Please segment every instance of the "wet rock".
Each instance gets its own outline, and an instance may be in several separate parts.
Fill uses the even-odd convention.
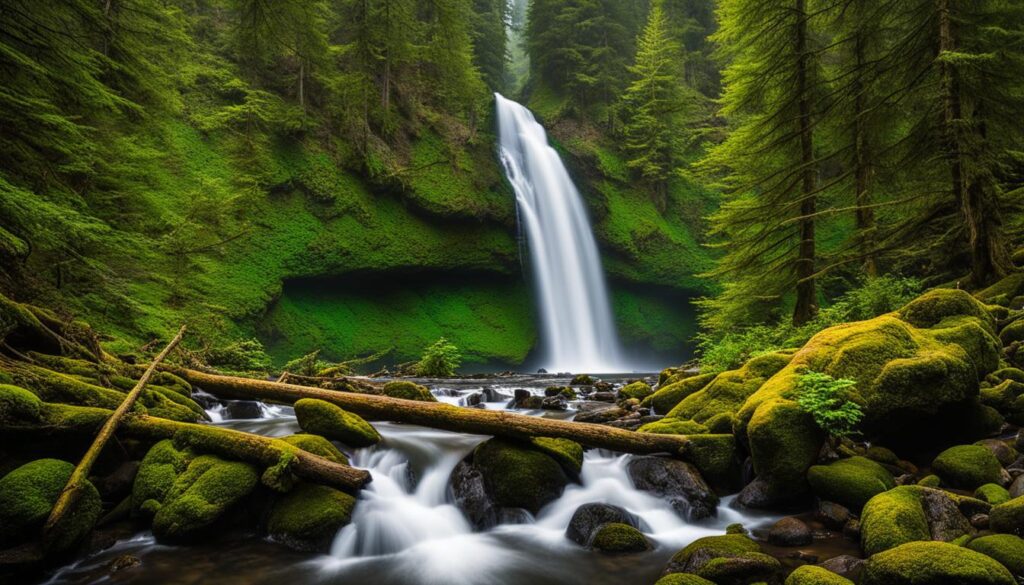
[[[652,492],[667,499],[678,513],[689,520],[696,520],[713,516],[717,513],[718,496],[714,493],[696,468],[690,464],[679,460],[653,456],[633,457],[627,465],[627,471],[636,489]]]
[[[536,410],[542,408],[544,398],[540,396],[535,396],[531,394],[529,390],[523,389],[515,389],[513,398],[507,406],[512,409],[525,409]]]
[[[711,536],[699,538],[676,553],[669,561],[663,574],[680,573],[696,573],[713,560],[718,559],[727,559],[752,555],[762,555],[760,547],[754,540],[743,534],[728,534],[719,536]]]
[[[579,405],[579,411],[576,415],[574,420],[578,422],[595,423],[604,423],[616,420],[629,413],[625,410],[615,405],[601,403],[585,402]]]
[[[276,499],[270,511],[267,523],[267,531],[273,540],[280,542],[293,549],[303,551],[328,552],[335,536],[341,527],[349,523],[356,501],[351,495],[326,486],[308,483],[299,483],[292,490]]]
[[[614,385],[611,383],[602,381],[598,381],[593,385],[594,389],[598,392],[610,392],[614,393]]]
[[[117,557],[110,562],[107,566],[109,573],[115,573],[140,565],[141,561],[139,558],[129,554],[125,554]]]
[[[498,511],[487,492],[481,472],[472,465],[471,459],[467,458],[459,462],[454,469],[449,480],[449,485],[454,495],[456,506],[462,510],[471,525],[478,530],[485,530],[498,524]]]
[[[819,501],[815,510],[815,518],[820,521],[826,526],[833,529],[840,529],[848,522],[851,517],[850,511],[842,505],[826,501]]]
[[[131,492],[135,477],[141,464],[137,461],[127,461],[118,466],[114,471],[107,475],[93,479],[93,483],[103,498],[108,501],[118,501]]]
[[[961,513],[953,499],[936,490],[925,490],[921,499],[921,504],[930,529],[932,540],[951,541],[965,534],[973,533],[973,529],[968,519]]]
[[[743,506],[753,508],[765,508],[772,504],[775,500],[769,489],[769,485],[760,478],[756,478],[743,488],[737,498],[737,502]]]
[[[591,549],[607,554],[626,554],[646,551],[652,548],[651,544],[645,536],[637,529],[629,525],[621,523],[606,523],[597,530],[591,542]]]
[[[542,398],[541,403],[541,408],[547,410],[568,410],[568,403],[564,396],[551,396]]]
[[[970,518],[970,523],[975,529],[982,530],[986,530],[989,526],[989,516],[986,514],[976,514]]]
[[[485,402],[499,402],[508,399],[508,396],[500,392],[492,387],[486,387],[481,390]]]
[[[811,531],[807,525],[799,519],[794,517],[787,517],[779,520],[769,529],[768,538],[769,542],[778,546],[792,547],[793,546],[803,546],[811,543],[813,539]]]
[[[204,391],[197,389],[193,391],[191,398],[205,410],[208,410],[216,407],[222,405],[222,402],[214,396]]]
[[[859,540],[861,536],[862,527],[860,519],[851,518],[844,526],[842,532],[848,538],[855,540]]]
[[[247,419],[257,419],[262,418],[262,411],[258,402],[245,400],[231,400],[225,402],[225,418],[242,420]]]
[[[619,506],[601,503],[589,503],[582,505],[576,509],[566,530],[566,537],[583,546],[590,546],[591,541],[600,526],[609,523],[625,524],[640,529],[641,525],[640,519]]]
[[[595,384],[596,380],[589,375],[585,374],[579,374],[574,376],[570,382],[570,386],[590,386]]]
[[[605,402],[615,402],[617,398],[616,393],[609,391],[598,391],[589,396],[590,400]]]
[[[1024,495],[1024,475],[1019,475],[1013,482],[1010,486],[1008,490],[1011,498],[1016,498]]]
[[[1004,441],[996,439],[985,439],[975,443],[975,445],[984,447],[990,451],[1003,466],[1007,466],[1014,462],[1018,456],[1016,450],[1012,448]]]
[[[824,561],[818,564],[818,566],[826,569],[838,575],[856,582],[861,574],[865,560],[851,555],[840,555]]]
[[[483,399],[483,394],[478,392],[470,394],[465,397],[465,405],[468,407],[477,407],[482,403]]]

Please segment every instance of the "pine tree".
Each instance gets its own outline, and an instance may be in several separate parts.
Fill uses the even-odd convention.
[[[474,62],[488,88],[494,91],[504,91],[506,79],[506,70],[509,60],[508,36],[505,30],[511,19],[511,4],[506,0],[474,0],[474,24],[472,28],[474,53]]]

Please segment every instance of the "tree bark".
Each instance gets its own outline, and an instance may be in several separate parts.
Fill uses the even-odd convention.
[[[874,210],[870,207],[871,201],[870,186],[872,170],[868,154],[870,148],[867,135],[867,106],[863,79],[866,62],[865,54],[866,46],[865,32],[857,29],[854,48],[857,71],[853,89],[855,93],[854,145],[855,149],[855,186],[856,226],[859,244],[859,252],[864,258],[863,269],[868,277],[877,277],[877,266],[875,256],[872,252],[873,245],[871,239],[875,225]],[[862,11],[864,5],[858,4]]]
[[[235,399],[254,399],[293,403],[306,397],[323,400],[370,420],[384,420],[419,425],[449,431],[526,440],[537,437],[563,438],[573,440],[587,446],[634,454],[667,453],[683,457],[689,441],[686,436],[642,433],[601,425],[550,419],[500,411],[463,408],[443,403],[406,400],[376,395],[342,392],[278,382],[209,374],[193,370],[167,367],[166,369],[205,391],[218,396]]]
[[[187,328],[183,325],[173,339],[153,360],[142,376],[120,405],[111,415],[101,428],[94,441],[72,473],[52,509],[43,529],[44,537],[60,525],[63,518],[69,514],[73,514],[82,492],[81,491],[96,460],[124,417],[131,409],[155,372],[157,367],[182,339]]]
[[[811,122],[811,105],[808,83],[808,73],[810,54],[807,45],[807,17],[804,0],[796,0],[795,10],[798,20],[796,31],[796,50],[798,55],[797,76],[797,88],[799,115],[798,121],[801,151],[802,181],[799,228],[800,238],[796,268],[797,283],[796,288],[797,297],[793,317],[794,324],[798,326],[808,322],[816,314],[815,257],[815,225],[814,216],[816,212],[816,174],[813,147],[813,134]]]

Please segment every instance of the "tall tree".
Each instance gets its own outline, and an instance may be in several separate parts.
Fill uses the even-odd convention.
[[[484,81],[492,91],[503,91],[505,87],[507,66],[509,61],[508,35],[506,29],[511,23],[511,3],[506,0],[474,0],[474,22],[472,27],[473,33],[474,63],[480,71]]]

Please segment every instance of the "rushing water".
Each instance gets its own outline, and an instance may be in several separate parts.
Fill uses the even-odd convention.
[[[629,371],[623,364],[599,254],[582,198],[557,152],[548,144],[546,132],[530,111],[521,105],[496,94],[500,155],[507,177],[515,192],[521,225],[526,235],[538,298],[537,302],[541,319],[543,366],[551,371],[598,372]]]
[[[61,570],[52,583],[273,583],[318,584],[373,583],[377,585],[539,585],[653,583],[674,551],[701,536],[722,533],[726,525],[738,521],[750,528],[766,525],[775,519],[732,509],[726,497],[715,518],[693,524],[682,519],[665,500],[635,489],[625,469],[630,456],[599,450],[587,450],[579,484],[570,484],[561,497],[532,517],[526,515],[487,531],[475,532],[452,502],[447,480],[456,463],[487,437],[461,434],[393,423],[375,423],[384,440],[375,447],[350,451],[352,465],[370,470],[374,480],[361,492],[352,522],[336,535],[330,554],[297,553],[248,533],[227,533],[209,543],[188,547],[159,545],[149,533],[127,534],[113,547]],[[577,506],[595,501],[619,505],[640,518],[642,531],[656,544],[653,551],[623,556],[606,556],[586,550],[567,539],[564,533]],[[270,436],[281,436],[300,431],[289,407],[264,408],[260,419],[232,420],[224,409],[213,409],[223,426]],[[482,381],[498,393],[486,408],[503,409],[514,388],[527,388],[539,395],[547,385],[565,383],[564,378],[522,378],[512,381],[502,379]],[[440,399],[457,405],[482,388],[481,382],[463,381],[434,390]],[[106,568],[115,557],[131,554],[141,559],[141,565],[112,574]],[[570,417],[574,414],[536,411],[532,415]]]

